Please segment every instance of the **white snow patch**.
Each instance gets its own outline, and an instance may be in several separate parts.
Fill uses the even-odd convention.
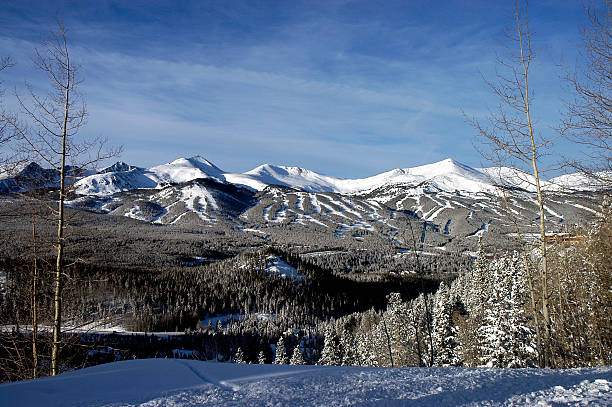
[[[273,275],[278,275],[282,277],[297,281],[300,281],[305,277],[297,271],[297,269],[287,263],[278,256],[274,255],[271,255],[267,257],[266,273]]]
[[[135,205],[123,214],[125,215],[123,216],[130,218],[142,221],[146,221],[146,217],[143,216],[139,205]]]
[[[600,215],[601,213],[597,211],[592,209],[576,203],[568,202],[569,204],[574,206],[580,209],[585,210],[592,213],[596,215]]]

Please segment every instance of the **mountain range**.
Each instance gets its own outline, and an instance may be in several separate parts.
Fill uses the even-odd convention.
[[[271,185],[278,185],[308,192],[329,192],[352,195],[364,194],[377,188],[401,184],[414,187],[425,185],[433,191],[479,193],[496,193],[497,185],[533,191],[535,182],[532,175],[510,168],[484,168],[476,169],[460,163],[450,158],[431,164],[410,168],[399,168],[366,178],[356,179],[345,179],[321,174],[304,168],[264,164],[244,173],[235,173],[225,172],[203,157],[196,156],[189,158],[180,158],[172,162],[145,169],[118,162],[76,182],[74,186],[75,193],[83,195],[108,196],[118,192],[140,189],[159,189],[171,184],[177,184],[200,179],[209,179],[219,183],[225,183],[260,191]],[[593,189],[586,179],[573,174],[554,178],[543,183],[545,189],[558,189],[560,185],[572,184],[576,188],[586,190]]]
[[[320,174],[307,169],[265,164],[243,173],[227,173],[200,155],[148,168],[141,168],[121,162],[74,179],[70,187],[68,206],[93,213],[129,218],[155,225],[167,225],[234,237],[245,245],[272,244],[359,249],[365,247],[386,247],[390,250],[405,250],[416,246],[431,253],[475,251],[479,237],[486,233],[487,239],[505,248],[515,232],[510,212],[527,237],[537,232],[539,213],[532,176],[510,168],[473,168],[449,158],[436,163],[410,168],[399,168],[366,178],[346,179]],[[550,232],[567,230],[587,222],[598,213],[603,188],[591,185],[580,174],[571,174],[541,182],[548,198],[545,206],[547,227]],[[13,192],[28,189],[28,179],[37,180],[31,187],[55,188],[58,175],[33,163],[0,180],[0,193]],[[508,205],[501,198],[499,185],[505,186]]]

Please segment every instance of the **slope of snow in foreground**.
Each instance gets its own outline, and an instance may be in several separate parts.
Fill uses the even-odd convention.
[[[150,359],[117,362],[80,370],[53,377],[0,385],[0,403],[4,406],[170,406],[213,406],[272,405],[288,406],[309,405],[332,406],[357,405],[361,406],[398,405],[434,406],[467,405],[507,406],[612,405],[612,368],[557,370],[530,369],[446,368],[380,368],[258,365],[239,365],[171,359]]]

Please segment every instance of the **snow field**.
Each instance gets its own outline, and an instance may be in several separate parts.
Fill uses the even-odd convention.
[[[178,407],[205,406],[446,406],[601,406],[612,405],[612,368],[554,370],[538,369],[440,368],[380,368],[278,365],[241,365],[173,359],[146,359],[111,363],[66,373],[59,376],[0,385],[0,400],[7,406],[29,407],[34,406],[142,406],[152,407],[171,406]]]

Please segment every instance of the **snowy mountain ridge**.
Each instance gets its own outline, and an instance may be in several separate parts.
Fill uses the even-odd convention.
[[[204,157],[196,156],[189,158],[180,158],[168,163],[145,169],[131,166],[122,162],[117,163],[93,175],[80,179],[74,186],[74,192],[81,195],[108,196],[118,192],[136,189],[160,189],[167,185],[188,182],[198,179],[210,179],[220,183],[226,183],[261,191],[271,185],[278,185],[308,192],[330,192],[351,195],[366,193],[382,186],[403,185],[407,187],[429,186],[432,190],[452,193],[456,191],[471,193],[494,193],[498,190],[496,184],[501,184],[507,187],[533,191],[535,182],[532,176],[511,168],[473,168],[449,158],[435,163],[409,168],[398,168],[369,177],[352,179],[339,178],[318,173],[314,171],[298,167],[264,164],[244,173],[231,173],[223,171]],[[585,180],[574,174],[558,177],[561,182],[555,183],[555,179],[542,183],[544,187],[553,189],[557,184],[586,185]]]
[[[81,195],[108,196],[120,192],[137,189],[160,189],[169,184],[174,184],[209,178],[219,182],[224,182],[223,171],[201,156],[196,156],[189,158],[180,158],[168,163],[145,169],[119,162],[97,173],[84,178],[76,182],[74,186],[74,193]],[[114,171],[111,169],[119,169]]]

